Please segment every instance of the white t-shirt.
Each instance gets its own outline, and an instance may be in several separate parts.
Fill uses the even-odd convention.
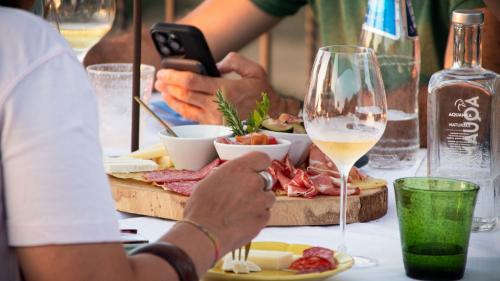
[[[38,17],[24,11],[0,7],[0,156],[0,280],[15,280],[19,279],[13,247],[60,244],[90,243],[119,241],[119,229],[107,180],[102,165],[102,159],[98,138],[98,125],[96,101],[93,90],[83,67],[77,60],[69,46],[53,27]]]

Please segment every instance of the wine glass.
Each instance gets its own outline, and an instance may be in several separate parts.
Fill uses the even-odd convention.
[[[45,19],[51,22],[55,25],[62,35],[69,43],[75,52],[79,60],[83,62],[84,57],[91,47],[95,45],[111,28],[116,12],[116,5],[115,0],[44,0],[43,15]]]
[[[374,51],[368,48],[352,46],[335,45],[320,48],[317,53],[311,74],[309,90],[304,102],[304,109],[303,116],[306,130],[315,145],[335,163],[341,175],[340,210],[340,218],[339,223],[341,232],[338,250],[346,253],[345,235],[346,221],[347,186],[348,175],[355,162],[372,148],[381,137],[385,129],[387,121],[387,108],[385,92],[378,63]],[[374,259],[363,257],[354,257],[356,265],[365,266],[377,265]]]

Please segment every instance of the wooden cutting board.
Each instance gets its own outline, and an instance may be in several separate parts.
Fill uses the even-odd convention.
[[[125,212],[168,219],[177,220],[181,219],[184,207],[188,198],[162,189],[147,183],[128,179],[120,179],[109,177],[112,192],[117,210]],[[274,206],[271,210],[271,216],[268,226],[275,226],[326,225],[339,224],[339,197],[329,196],[318,196],[313,199],[309,199],[279,196]],[[347,223],[364,222],[380,218],[387,213],[387,187],[380,188],[363,190],[360,196],[348,196],[347,211]]]

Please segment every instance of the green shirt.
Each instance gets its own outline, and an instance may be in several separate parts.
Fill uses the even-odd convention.
[[[302,6],[310,4],[319,27],[321,45],[345,44],[358,45],[366,10],[367,0],[251,0],[254,4],[269,15],[281,17],[295,14]],[[445,52],[452,11],[458,9],[476,8],[485,6],[482,0],[412,0],[416,20],[418,33],[421,46],[421,75],[420,80],[422,84],[426,84],[433,73],[443,68]]]

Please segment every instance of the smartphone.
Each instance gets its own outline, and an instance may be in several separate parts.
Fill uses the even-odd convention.
[[[193,26],[169,23],[157,23],[151,27],[151,34],[154,44],[162,59],[162,66],[165,68],[171,68],[179,70],[196,72],[197,73],[214,77],[221,77],[202,32],[197,28]]]

